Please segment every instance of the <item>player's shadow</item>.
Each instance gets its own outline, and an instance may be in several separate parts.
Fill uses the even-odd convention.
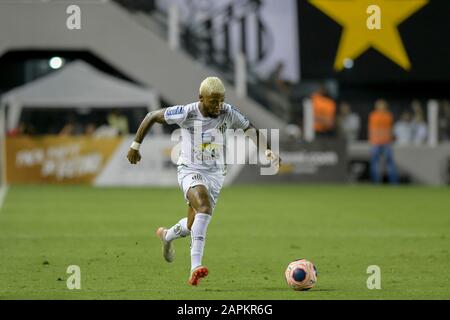
[[[320,288],[316,288],[309,290],[312,292],[333,292],[337,290],[335,289],[329,289],[325,288],[319,289]]]
[[[252,288],[245,289],[241,288],[236,288],[238,289],[205,289],[206,292],[219,292],[223,293],[230,292],[253,292],[258,291],[258,289]],[[286,291],[286,289],[283,290],[282,288],[260,288],[260,291],[269,291],[276,292]]]
[[[314,289],[303,291],[306,292],[319,292],[317,291],[324,292],[331,292],[336,291],[335,289],[323,288],[312,288]],[[262,288],[262,290],[266,291],[281,292],[285,292],[286,290],[286,288]]]
[[[252,288],[244,289],[240,288],[242,289],[205,289],[205,291],[212,292],[253,292],[258,291],[258,289]],[[275,287],[277,288],[271,287],[273,288],[260,288],[261,291],[272,292],[286,292],[287,288]],[[304,292],[331,292],[336,291],[335,289],[323,288],[314,288],[314,289],[306,291]]]

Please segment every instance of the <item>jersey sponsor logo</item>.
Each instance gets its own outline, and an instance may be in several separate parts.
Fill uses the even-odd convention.
[[[168,109],[167,114],[166,112],[167,116],[172,116],[182,114],[184,113],[184,109],[183,106],[178,106],[180,107],[172,108]]]
[[[220,147],[220,145],[209,143],[202,143],[201,146],[201,152],[197,153],[197,159],[203,161],[207,161],[216,160],[218,156],[218,150]]]
[[[202,132],[202,143],[210,143],[214,142],[216,137],[210,132]]]

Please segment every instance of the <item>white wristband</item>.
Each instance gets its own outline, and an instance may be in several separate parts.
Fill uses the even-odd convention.
[[[133,142],[130,147],[130,148],[135,150],[139,150],[141,144],[137,142],[133,141]]]

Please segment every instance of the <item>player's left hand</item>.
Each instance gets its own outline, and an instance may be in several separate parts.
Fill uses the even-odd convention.
[[[266,158],[270,161],[271,161],[272,165],[275,165],[277,168],[278,170],[280,163],[281,165],[281,160],[280,156],[276,153],[269,149],[267,149],[265,153]]]

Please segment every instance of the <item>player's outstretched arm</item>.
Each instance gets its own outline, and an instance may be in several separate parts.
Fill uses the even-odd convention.
[[[164,113],[165,109],[162,109],[148,113],[141,123],[137,131],[133,142],[128,152],[127,157],[131,164],[135,164],[141,160],[141,156],[139,152],[140,145],[150,128],[156,123],[164,124],[166,122],[164,118]]]

